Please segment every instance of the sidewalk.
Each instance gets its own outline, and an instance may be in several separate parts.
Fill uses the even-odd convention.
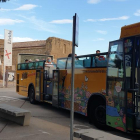
[[[8,81],[7,87],[9,88],[12,87],[16,87],[16,80],[12,81]],[[3,88],[3,84],[3,80],[0,80],[0,88]],[[6,83],[5,81],[5,86],[4,87],[6,87]]]
[[[6,104],[29,110],[30,112],[31,110],[32,117],[31,115],[30,125],[28,126],[21,126],[17,124],[7,120],[0,118],[0,140],[69,140],[70,134],[70,128],[68,125],[64,126],[63,123],[63,122],[65,119],[69,119],[62,115],[64,114],[56,112],[58,110],[52,107],[51,108],[50,106],[51,110],[49,109],[49,105],[46,104],[47,109],[43,104],[42,106],[38,104],[36,105],[34,105],[30,104],[28,100],[25,99],[27,98],[22,98],[18,95],[17,97],[19,96],[19,98],[16,98],[14,94],[14,96],[12,96],[14,90],[11,88],[2,88],[3,91],[1,91],[1,97],[0,104]],[[60,124],[53,122],[52,119],[54,119],[57,121],[61,122]],[[78,138],[74,138],[74,140],[79,140]],[[10,89],[12,89],[10,93],[9,92]],[[7,92],[7,93],[5,92],[6,90]]]

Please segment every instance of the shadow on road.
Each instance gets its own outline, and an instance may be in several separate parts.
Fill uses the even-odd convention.
[[[69,120],[69,122],[66,123],[70,125],[70,115],[70,111],[68,110],[63,109],[54,107],[50,104],[46,103],[41,103],[37,102],[35,106],[39,106],[40,108],[41,109],[52,112],[53,113],[58,114],[58,116],[63,116],[60,118],[66,118],[66,122],[67,121]],[[87,117],[77,113],[74,113],[74,122],[77,123],[76,126],[76,128],[82,129],[82,128],[86,129],[87,128],[93,128],[93,131],[94,129],[98,130],[100,130],[93,125],[91,125],[88,123],[88,119]],[[115,135],[120,137],[132,140],[140,140],[140,134],[134,134],[122,132],[118,130],[112,128],[105,130],[101,130],[109,134]],[[57,122],[55,118],[53,119],[48,119],[47,116],[45,117],[39,117],[40,119],[44,119],[53,123],[55,123],[60,124],[65,126],[66,124],[62,122],[58,121]],[[25,100],[28,102],[29,102],[28,98],[20,98],[18,99]],[[36,116],[31,116],[34,117],[38,117]],[[30,104],[33,106],[35,105]],[[56,118],[58,119],[57,116]],[[78,125],[79,123],[79,127]]]

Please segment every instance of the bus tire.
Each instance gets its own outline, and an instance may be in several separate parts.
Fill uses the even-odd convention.
[[[91,123],[93,123],[97,128],[105,130],[107,128],[106,125],[106,105],[104,101],[100,100],[93,100],[95,101],[91,102],[90,107],[90,119]]]
[[[35,91],[33,86],[32,85],[29,89],[29,100],[31,104],[35,104],[36,100],[35,102]]]

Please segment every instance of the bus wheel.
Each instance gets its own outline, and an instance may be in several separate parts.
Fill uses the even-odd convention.
[[[106,108],[105,103],[102,102],[104,101],[95,101],[94,99],[94,103],[91,104],[90,109],[90,119],[93,124],[97,127],[101,129],[106,129]]]
[[[35,104],[35,94],[34,87],[32,85],[29,89],[29,99],[31,104]]]

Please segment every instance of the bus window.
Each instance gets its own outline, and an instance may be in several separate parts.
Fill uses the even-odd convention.
[[[61,69],[65,69],[66,65],[66,62],[67,58],[63,58],[65,59],[57,59],[57,68]]]
[[[95,57],[93,57],[92,60],[92,67],[95,67]]]
[[[106,67],[107,65],[107,60],[106,55],[102,55],[95,58],[96,67]]]
[[[83,64],[83,58],[77,58],[79,59],[75,59],[75,68],[83,68],[84,67]]]
[[[39,65],[39,62],[35,62],[35,69],[37,69]]]
[[[44,63],[44,61],[40,61],[42,62],[39,62],[38,68],[41,69],[43,69]]]
[[[19,64],[21,65],[20,68],[21,70],[25,70],[28,69],[28,63],[21,63],[23,64]]]
[[[35,62],[30,62],[32,63],[28,63],[28,68],[31,69],[35,69]]]
[[[21,65],[19,64],[18,63],[17,69],[20,70],[21,69]]]
[[[109,66],[108,71],[108,76],[119,77],[121,77],[122,79],[123,75],[123,50],[122,43],[117,42],[119,43],[114,45],[113,42],[110,47],[110,50],[111,54],[110,52],[109,57],[108,68]]]
[[[84,61],[84,67],[91,67],[91,57],[86,57],[86,59]]]
[[[67,68],[71,68],[71,65],[72,61],[71,63],[72,60],[70,56],[67,61]]]
[[[83,67],[84,63],[84,61],[83,63],[84,59],[87,59],[85,57],[83,58],[76,58],[75,61],[75,68],[83,68],[84,66]],[[71,56],[69,59],[68,57],[67,64],[67,68],[71,68],[72,61]]]
[[[35,69],[43,69],[44,63],[44,61],[39,61],[35,62]]]

